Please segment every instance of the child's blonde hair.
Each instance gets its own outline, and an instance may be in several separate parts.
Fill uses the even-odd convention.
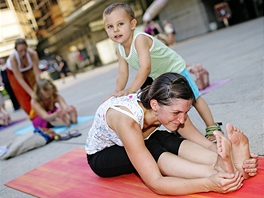
[[[103,18],[106,14],[107,15],[111,14],[114,10],[118,9],[122,9],[123,10],[130,16],[131,20],[135,19],[134,11],[133,10],[128,4],[120,3],[115,3],[110,5],[104,10],[103,14]]]
[[[58,92],[56,87],[52,82],[51,80],[47,79],[41,79],[39,80],[38,80],[35,86],[35,87],[34,91],[35,89],[34,97],[38,102],[42,102],[43,98],[43,97],[40,91],[41,89],[45,91],[47,91],[51,89],[53,91],[52,95],[52,99],[56,98],[58,94]]]

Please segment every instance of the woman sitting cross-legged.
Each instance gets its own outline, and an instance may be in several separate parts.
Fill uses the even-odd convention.
[[[149,86],[144,89],[138,94],[132,94],[120,97],[111,97],[98,107],[93,123],[89,131],[85,148],[89,165],[96,174],[102,177],[110,177],[132,173],[137,173],[143,180],[150,189],[159,194],[178,195],[212,191],[222,193],[232,192],[241,188],[244,179],[257,174],[257,155],[252,154],[252,159],[249,150],[248,139],[241,131],[230,124],[227,125],[227,130],[228,138],[218,131],[214,132],[217,139],[217,145],[205,138],[195,127],[191,122],[187,114],[195,100],[193,93],[186,79],[181,75],[174,73],[165,73],[160,76]],[[156,130],[161,124],[170,131],[177,130],[185,139],[179,137],[174,134],[167,131]]]

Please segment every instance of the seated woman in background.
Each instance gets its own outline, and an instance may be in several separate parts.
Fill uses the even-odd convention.
[[[206,88],[210,85],[209,80],[209,72],[204,68],[203,68],[202,64],[198,63],[194,64],[186,63],[187,68],[189,72],[195,76],[195,82],[199,90],[202,90]]]
[[[34,96],[31,100],[31,104],[32,108],[30,112],[30,118],[34,126],[34,127],[47,128],[51,128],[54,126],[66,126],[70,127],[71,123],[77,124],[77,112],[75,107],[68,105],[61,95],[59,95],[56,87],[50,80],[46,79],[40,79],[36,84],[34,92]]]
[[[0,94],[0,126],[7,126],[11,124],[12,123],[11,120],[10,115],[5,108],[4,104],[4,100],[1,93]]]

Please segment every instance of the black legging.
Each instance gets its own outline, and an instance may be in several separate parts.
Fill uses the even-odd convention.
[[[4,82],[4,86],[8,94],[10,99],[12,102],[12,103],[14,110],[16,110],[20,109],[20,106],[15,95],[11,86],[8,79],[7,72],[8,71],[4,70],[2,72],[1,70],[2,80],[3,84]]]
[[[87,155],[87,159],[90,166],[93,171],[98,175],[102,177],[111,177],[125,174],[136,173],[135,169],[130,161],[124,148],[116,145],[110,147],[96,153],[92,155]],[[160,131],[158,130],[150,136],[150,138],[145,141],[146,146],[157,162],[160,155],[164,152],[170,152],[178,155],[178,151],[181,143],[184,139],[181,138],[172,133],[170,133],[167,131]]]
[[[125,174],[129,174],[135,172],[137,172],[136,171],[130,161],[124,148],[116,145],[110,147],[96,153],[92,155],[87,155],[88,164],[89,164],[91,168],[98,176],[105,177],[111,177]]]

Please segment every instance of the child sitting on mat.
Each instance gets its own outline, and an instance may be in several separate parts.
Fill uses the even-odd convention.
[[[32,108],[30,114],[30,118],[34,126],[34,127],[47,128],[51,128],[54,126],[66,126],[70,127],[71,123],[77,124],[77,112],[75,107],[68,105],[61,95],[59,95],[56,87],[50,80],[46,79],[40,79],[36,84],[34,91],[34,96],[31,100],[31,104]],[[58,108],[57,103],[59,106]]]

